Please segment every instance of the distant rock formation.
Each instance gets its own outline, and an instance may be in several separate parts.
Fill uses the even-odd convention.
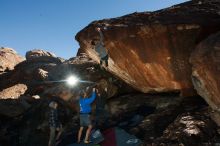
[[[57,57],[56,56],[56,55],[52,53],[39,49],[33,49],[35,50],[28,51],[26,54],[26,58],[28,62],[39,62],[37,61],[46,62],[55,62],[60,63],[65,60],[62,59]]]
[[[24,58],[16,53],[16,51],[11,48],[9,48],[1,47],[0,50],[0,73],[6,71],[13,70],[16,65],[25,60]]]
[[[135,13],[121,17],[92,22],[92,23],[78,33],[76,37],[80,44],[80,48],[79,52],[85,52],[91,58],[97,62],[99,62],[99,58],[97,52],[93,48],[91,41],[99,36],[95,29],[98,25],[103,28],[104,40],[105,45],[109,53],[109,66],[107,70],[138,90],[145,93],[154,92],[161,92],[180,91],[183,96],[196,95],[191,79],[192,67],[189,61],[191,53],[199,42],[211,34],[220,30],[220,0],[194,0],[188,2],[155,12],[151,12]]]

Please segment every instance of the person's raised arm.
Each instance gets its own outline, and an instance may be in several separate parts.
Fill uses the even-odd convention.
[[[98,27],[97,30],[99,33],[100,37],[100,41],[102,44],[104,40],[104,36],[101,30],[102,29]]]
[[[84,101],[88,104],[92,103],[95,99],[96,98],[96,94],[95,90],[97,89],[93,88],[93,91],[91,96]]]

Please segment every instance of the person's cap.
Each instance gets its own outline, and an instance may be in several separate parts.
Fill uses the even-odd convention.
[[[49,104],[49,107],[52,108],[53,108],[54,105],[57,104],[55,101],[51,101]]]

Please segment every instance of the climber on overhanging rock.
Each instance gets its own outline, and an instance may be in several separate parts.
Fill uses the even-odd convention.
[[[90,143],[89,138],[92,128],[92,123],[90,117],[92,109],[91,110],[91,105],[94,100],[95,100],[96,96],[96,88],[93,88],[93,91],[91,97],[88,97],[88,96],[85,91],[82,91],[82,95],[81,95],[79,100],[80,108],[80,128],[78,132],[78,141],[76,142],[80,143],[81,139],[81,137],[84,127],[88,127],[86,133],[85,140],[84,138],[84,143]]]
[[[101,67],[103,66],[103,62],[104,62],[106,67],[108,67],[108,58],[109,58],[107,49],[105,48],[104,44],[103,40],[104,42],[104,37],[100,27],[98,27],[97,26],[96,31],[98,31],[100,36],[100,40],[96,39],[92,40],[92,45],[93,45],[95,50],[99,55],[100,59],[100,63]]]

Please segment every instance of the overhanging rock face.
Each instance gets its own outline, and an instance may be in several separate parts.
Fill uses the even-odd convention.
[[[180,91],[185,96],[193,95],[195,93],[191,79],[192,67],[189,61],[190,54],[198,43],[209,35],[220,30],[220,1],[216,0],[203,0],[197,1],[195,0],[158,11],[150,13],[149,12],[135,13],[121,17],[93,22],[77,34],[76,39],[80,44],[80,52],[85,52],[95,61],[99,62],[99,58],[90,42],[95,38],[99,38],[98,32],[95,31],[95,27],[100,26],[105,26],[105,31],[103,28],[104,42],[109,54],[109,66],[107,70],[138,90],[145,93],[154,92],[161,92]]]

